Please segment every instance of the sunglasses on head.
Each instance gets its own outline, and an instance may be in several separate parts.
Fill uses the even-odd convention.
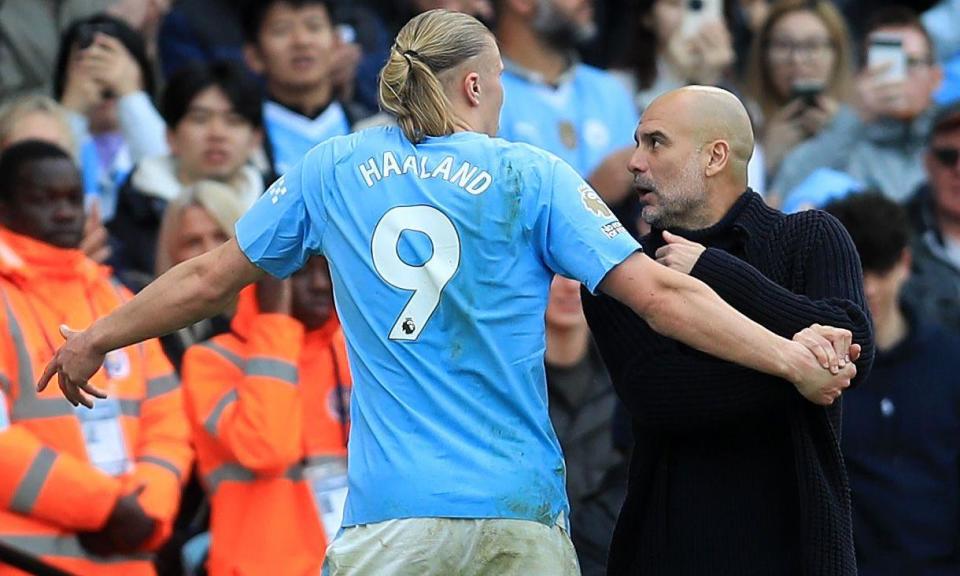
[[[955,167],[958,163],[958,159],[960,159],[960,149],[949,147],[938,147],[930,149],[934,158],[944,167]]]

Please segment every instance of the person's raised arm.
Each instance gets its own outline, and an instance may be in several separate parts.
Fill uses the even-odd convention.
[[[87,382],[101,366],[106,352],[169,333],[222,312],[243,287],[261,278],[265,273],[247,259],[235,240],[231,240],[218,248],[174,267],[154,281],[132,299],[108,315],[99,319],[81,333],[61,328],[66,341],[53,357],[38,382],[38,389],[44,389],[54,375],[58,375],[58,383],[66,398],[74,405],[81,404],[91,407],[93,402],[83,392],[101,398],[106,396]]]
[[[803,345],[778,336],[742,315],[724,301],[704,283],[659,265],[644,254],[637,252],[610,271],[599,286],[599,290],[624,303],[647,321],[654,330],[713,356],[782,378],[794,384],[803,395],[813,402],[824,405],[830,405],[857,372],[850,362],[835,375],[822,367],[812,353]]]

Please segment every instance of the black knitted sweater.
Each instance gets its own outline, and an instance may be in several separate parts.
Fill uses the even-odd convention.
[[[616,389],[632,417],[635,437],[628,492],[611,548],[609,574],[677,575],[682,574],[801,574],[805,576],[847,576],[856,574],[848,481],[839,447],[841,402],[825,409],[804,400],[790,383],[706,355],[654,332],[642,319],[612,298],[584,293],[585,312]],[[860,263],[851,239],[837,220],[820,210],[787,215],[766,206],[761,197],[748,189],[719,223],[702,231],[674,231],[707,247],[691,272],[744,314],[786,339],[814,322],[849,329],[863,349],[854,386],[866,379],[874,354],[870,319],[864,301]],[[757,548],[751,541],[771,542],[770,535],[760,532],[765,521],[795,527],[794,536]],[[664,241],[657,229],[642,241],[644,252],[652,257]],[[678,526],[676,509],[703,510],[697,519]],[[789,551],[790,572],[783,572],[784,550]]]

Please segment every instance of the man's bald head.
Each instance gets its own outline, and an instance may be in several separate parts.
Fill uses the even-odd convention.
[[[642,215],[645,221],[655,227],[697,229],[716,223],[743,192],[747,184],[747,165],[754,147],[752,127],[746,111],[738,99],[729,92],[715,88],[692,86],[666,93],[650,104],[643,115],[636,134],[637,146],[627,166],[634,175],[634,185],[644,206]]]
[[[731,93],[720,88],[704,86],[686,86],[666,93],[654,100],[644,113],[644,120],[654,118],[676,132],[678,138],[689,138],[698,150],[718,141],[727,142],[730,154],[728,165],[731,175],[739,179],[746,180],[747,166],[754,149],[753,129],[748,113],[739,99]]]

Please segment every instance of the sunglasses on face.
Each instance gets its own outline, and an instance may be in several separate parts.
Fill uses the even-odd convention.
[[[960,155],[960,149],[951,147],[938,147],[930,149],[932,156],[944,167],[951,168],[957,166]]]

